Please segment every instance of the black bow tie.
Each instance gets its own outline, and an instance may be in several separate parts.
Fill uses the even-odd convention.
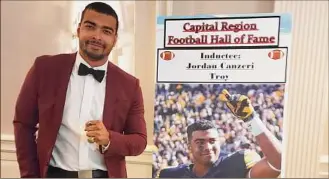
[[[79,67],[78,74],[78,75],[82,76],[86,76],[86,75],[90,74],[99,82],[101,82],[103,80],[105,73],[105,71],[103,70],[95,70],[91,68],[90,68],[85,65],[81,63]]]

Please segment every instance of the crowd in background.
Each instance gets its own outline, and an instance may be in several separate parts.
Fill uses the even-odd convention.
[[[258,84],[252,84],[248,85],[240,84],[158,84],[156,88],[154,128],[153,140],[158,149],[153,155],[153,178],[160,169],[184,163],[189,163],[190,159],[188,155],[187,140],[187,126],[199,120],[209,120],[213,121],[219,131],[221,144],[221,153],[230,153],[240,149],[251,149],[257,151],[262,157],[261,149],[257,145],[254,137],[247,129],[246,125],[232,114],[223,102],[219,100],[219,95],[223,89],[227,89],[232,94],[242,94],[248,96],[251,101],[254,108],[259,115],[263,122],[272,133],[280,140],[282,140],[282,130],[284,101],[284,85]]]

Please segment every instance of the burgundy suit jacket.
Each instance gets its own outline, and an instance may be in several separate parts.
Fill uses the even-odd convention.
[[[59,129],[61,124],[67,89],[71,73],[76,57],[76,53],[71,54],[62,54],[51,56],[41,56],[37,58],[29,71],[23,84],[17,100],[15,111],[15,116],[13,121],[17,156],[21,177],[46,177],[48,166]],[[109,177],[122,178],[127,178],[125,156],[134,156],[139,155],[145,150],[147,142],[146,127],[144,116],[144,108],[142,94],[139,84],[139,80],[125,72],[110,62],[108,63],[105,101],[103,115],[103,123],[111,134],[111,142],[110,146],[104,155],[106,165],[109,173]],[[35,136],[37,123],[39,124],[37,140]]]

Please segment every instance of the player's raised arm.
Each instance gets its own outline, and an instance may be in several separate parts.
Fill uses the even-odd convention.
[[[251,166],[249,171],[246,177],[253,178],[259,177],[264,178],[271,178],[278,177],[281,172],[281,143],[276,138],[266,127],[261,120],[258,115],[254,110],[248,97],[241,95],[231,95],[224,89],[221,95],[221,99],[226,102],[227,106],[235,116],[247,123],[250,132],[255,136],[257,144],[259,145],[264,155],[264,157],[256,163]]]

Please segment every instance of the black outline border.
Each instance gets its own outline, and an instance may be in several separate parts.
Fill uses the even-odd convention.
[[[285,70],[285,74],[284,81],[282,82],[222,82],[218,81],[210,82],[190,81],[192,82],[185,81],[187,82],[179,81],[159,81],[158,76],[159,78],[159,72],[158,74],[159,68],[159,51],[162,50],[187,50],[185,51],[192,50],[213,50],[208,48],[207,49],[201,48],[192,48],[194,49],[188,48],[183,48],[175,49],[169,48],[171,49],[165,48],[159,48],[158,47],[157,52],[156,75],[156,84],[168,84],[172,83],[181,84],[198,84],[196,83],[205,84],[238,84],[236,83],[245,84],[251,83],[254,84],[278,84],[283,83],[284,85],[287,81],[287,68],[289,48],[287,47],[255,47],[257,48],[253,47],[254,48],[249,47],[248,49],[275,49],[273,48],[282,49],[286,49],[285,59],[286,61]],[[238,50],[243,49],[247,49],[245,48],[233,48]],[[220,49],[216,49],[219,50],[225,50],[222,48]],[[233,49],[231,48],[225,48],[228,49]]]
[[[263,47],[270,47],[275,48],[279,47],[280,42],[280,38],[281,20],[281,16],[276,15],[274,16],[255,16],[229,17],[219,17],[193,18],[188,18],[172,19],[168,18],[164,19],[164,36],[163,47],[172,49],[185,48],[183,47],[167,47],[166,44],[166,36],[167,38],[166,31],[167,21],[173,21],[198,20],[208,20],[227,19],[251,19],[270,18],[278,18],[279,20],[277,35],[277,44],[275,45],[254,46],[231,46],[231,48],[237,48],[256,47],[256,48]],[[215,46],[211,47],[201,46],[194,46],[192,47],[187,47],[190,48],[205,48],[209,49],[214,48],[225,48],[228,46]]]

